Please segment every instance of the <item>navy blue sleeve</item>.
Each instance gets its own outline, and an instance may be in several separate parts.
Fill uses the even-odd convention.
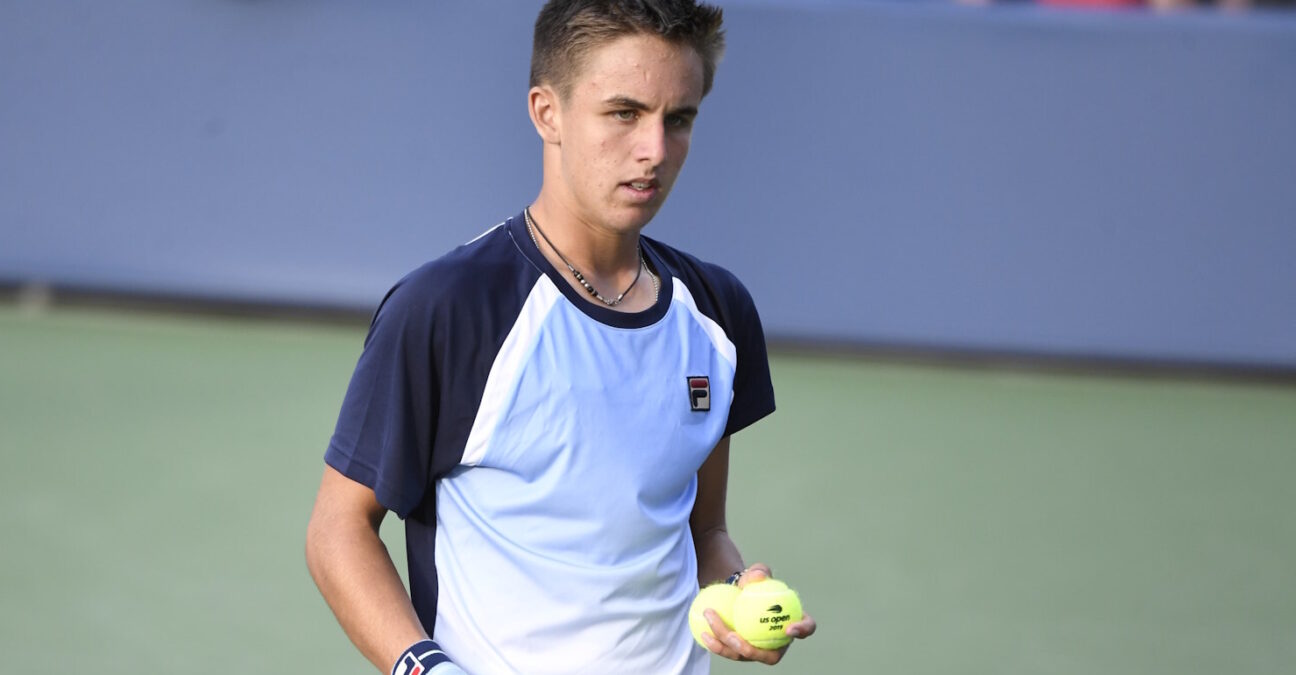
[[[763,327],[753,299],[748,290],[734,274],[721,266],[706,262],[672,247],[645,237],[645,244],[667,267],[669,272],[680,276],[692,291],[699,310],[719,324],[736,349],[736,368],[734,382],[734,396],[724,434],[732,435],[775,411],[775,400]]]
[[[325,459],[326,463],[348,477],[373,489],[380,503],[403,519],[423,501],[429,489],[435,422],[440,403],[438,380],[432,353],[433,318],[429,299],[408,276],[388,293],[375,314],[363,350],[349,384]]]
[[[737,278],[725,271],[728,288],[725,294],[728,303],[725,330],[736,348],[737,362],[734,383],[734,398],[724,435],[731,435],[773,412],[775,408],[774,394],[763,328],[753,300],[750,294]]]

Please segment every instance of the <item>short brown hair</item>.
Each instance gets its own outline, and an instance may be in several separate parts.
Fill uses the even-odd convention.
[[[693,48],[701,58],[703,65],[703,96],[711,90],[717,64],[725,51],[721,8],[689,0],[548,0],[536,19],[529,86],[553,85],[564,98],[570,93],[571,81],[587,55],[595,48],[623,36],[641,34],[655,35],[671,43]]]

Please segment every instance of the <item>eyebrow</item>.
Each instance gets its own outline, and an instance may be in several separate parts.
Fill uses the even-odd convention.
[[[605,105],[614,108],[624,108],[642,111],[649,111],[650,107],[646,104],[630,97],[622,95],[617,95],[604,100]],[[667,114],[688,116],[689,117],[696,117],[699,109],[695,106],[685,106],[668,111]]]

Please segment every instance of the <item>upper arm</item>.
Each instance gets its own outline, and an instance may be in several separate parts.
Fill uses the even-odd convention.
[[[316,498],[310,521],[309,529],[312,533],[340,526],[345,527],[363,523],[376,532],[387,512],[386,508],[380,504],[373,490],[367,486],[349,478],[330,466],[325,465],[324,473]]]

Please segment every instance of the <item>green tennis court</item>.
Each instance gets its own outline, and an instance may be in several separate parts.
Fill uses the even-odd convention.
[[[797,588],[821,625],[819,636],[794,648],[777,673],[1269,673],[1290,671],[1296,652],[1296,390],[1290,386],[926,366],[776,354],[773,362],[780,412],[735,438],[730,525],[749,559],[765,561]],[[277,321],[183,317],[66,309],[35,311],[0,304],[0,672],[64,673],[72,662],[98,673],[371,673],[337,626],[304,570],[302,537],[333,421],[364,329]],[[403,552],[398,522],[390,518],[385,529],[391,549]],[[718,674],[764,672],[752,664],[718,664]]]

